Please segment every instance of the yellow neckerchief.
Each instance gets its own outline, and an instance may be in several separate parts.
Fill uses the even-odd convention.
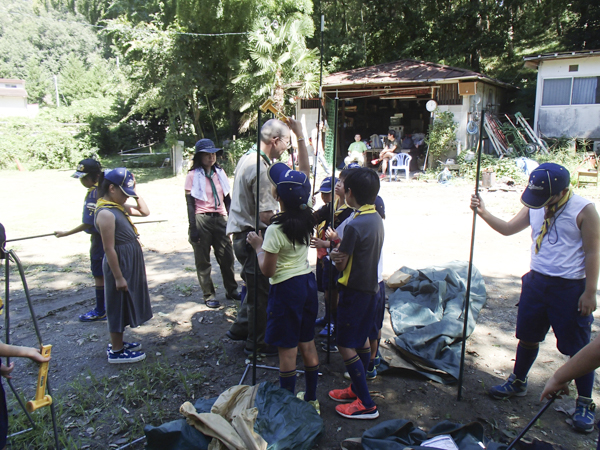
[[[125,210],[123,206],[118,204],[114,202],[108,201],[102,197],[97,200],[96,206],[96,212],[101,208],[112,208],[120,210],[125,216],[131,225],[137,237],[139,235],[137,229],[132,221],[131,217],[129,215]]]
[[[98,183],[95,183],[94,185],[89,188],[88,187],[87,195],[88,195],[94,190],[98,188]]]
[[[365,204],[356,209],[353,217],[354,218],[358,217],[361,214],[372,214],[377,212],[374,204]]]
[[[545,219],[542,226],[540,233],[536,240],[535,251],[536,255],[538,253],[541,247],[543,238],[548,232],[551,226],[551,219],[555,216],[556,212],[564,206],[573,195],[573,191],[571,186],[569,186],[569,191],[556,203],[547,207],[545,215]]]

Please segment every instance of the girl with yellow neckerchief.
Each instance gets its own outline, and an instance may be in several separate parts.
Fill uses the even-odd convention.
[[[528,185],[520,198],[524,206],[519,213],[508,222],[494,216],[486,210],[484,203],[478,196],[472,196],[471,207],[495,230],[504,235],[513,235],[531,226],[532,239],[530,271],[522,277],[522,289],[518,307],[516,334],[518,343],[513,374],[502,384],[490,388],[489,394],[492,398],[505,399],[515,396],[524,396],[527,392],[527,376],[538,354],[539,344],[545,337],[551,325],[557,340],[557,348],[564,355],[573,356],[590,342],[592,314],[596,307],[596,295],[600,262],[600,220],[593,203],[573,193],[570,184],[570,173],[565,167],[552,163],[544,163],[531,172]],[[578,395],[575,411],[571,418],[573,428],[579,432],[590,433],[594,428],[594,404],[591,397],[594,380],[594,371],[575,379]]]
[[[95,216],[95,223],[102,237],[105,253],[103,264],[105,287],[106,310],[111,343],[107,346],[108,363],[129,363],[141,361],[146,357],[139,343],[122,341],[125,326],[136,327],[152,318],[152,313],[142,250],[137,238],[138,234],[130,216],[148,216],[150,212],[144,200],[135,193],[135,178],[125,167],[105,171],[99,182],[99,196]],[[126,204],[128,197],[135,198],[136,205]]]

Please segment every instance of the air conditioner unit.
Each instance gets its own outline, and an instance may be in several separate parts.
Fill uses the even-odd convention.
[[[594,141],[593,144],[593,150],[596,155],[600,154],[600,141]]]
[[[475,82],[460,82],[459,81],[458,86],[459,95],[474,95],[476,92],[476,87],[477,83]]]

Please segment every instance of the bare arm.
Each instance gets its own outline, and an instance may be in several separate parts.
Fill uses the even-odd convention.
[[[477,207],[477,214],[493,229],[503,235],[506,236],[512,235],[524,230],[530,225],[529,220],[529,208],[524,207],[508,222],[501,219],[491,214],[485,207],[483,200],[477,195],[472,195],[470,206],[474,211]]]
[[[271,223],[271,219],[274,215],[273,211],[267,211],[263,212],[260,212],[259,215],[260,222],[266,227],[267,226]]]
[[[39,349],[29,347],[10,345],[4,343],[0,343],[0,356],[7,357],[25,357],[37,362],[45,362],[51,359],[49,357],[45,357],[41,355]]]
[[[540,399],[549,398],[555,393],[559,394],[563,393],[568,395],[569,391],[568,384],[571,380],[578,378],[591,372],[600,366],[600,336],[581,350],[565,364],[557,370],[547,383],[541,395]]]
[[[127,291],[127,283],[122,274],[119,264],[117,255],[114,247],[115,239],[115,216],[110,212],[105,210],[101,210],[96,217],[96,224],[100,232],[107,261],[115,278],[117,290]]]
[[[81,224],[74,228],[68,231],[55,231],[54,233],[57,238],[65,237],[74,234],[84,231],[90,228],[93,228],[89,225],[84,223],[81,223]]]
[[[298,170],[306,174],[306,176],[310,178],[310,165],[309,161],[308,154],[302,130],[302,126],[300,122],[290,118],[289,121],[289,126],[296,136],[298,140]]]
[[[263,240],[261,234],[257,234],[254,232],[249,232],[247,238],[247,242],[254,248],[256,252],[259,265],[262,273],[267,277],[272,277],[275,273],[276,269],[276,265],[278,258],[278,254],[274,253],[267,252],[262,249],[262,244]]]
[[[127,212],[130,216],[138,216],[145,217],[150,214],[149,208],[141,196],[134,200],[136,201],[136,205],[125,204],[124,207]]]
[[[346,267],[349,259],[349,255],[347,253],[339,252],[338,249],[333,249],[330,254],[330,256],[332,260],[335,264],[336,268],[339,272],[342,272]]]
[[[586,281],[585,291],[580,298],[578,308],[582,316],[587,316],[591,314],[595,311],[597,304],[596,297],[600,265],[600,219],[596,210],[593,204],[588,204],[580,213],[577,219],[578,225],[581,229],[584,254]]]

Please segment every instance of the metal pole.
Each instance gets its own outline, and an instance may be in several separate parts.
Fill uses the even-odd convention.
[[[316,182],[318,159],[318,154],[319,146],[321,135],[320,125],[321,121],[322,103],[322,88],[323,66],[323,54],[324,32],[324,15],[321,15],[321,32],[320,55],[320,68],[319,91],[319,95],[318,99],[319,103],[318,113],[317,128],[317,135],[315,144],[313,148],[314,149],[313,166],[313,178],[314,180],[312,192],[312,196],[314,197],[316,188]],[[335,169],[332,176],[332,185],[333,183]],[[332,194],[332,201],[333,199],[333,192]]]
[[[330,315],[327,333],[327,363],[330,364],[331,329],[331,325],[333,318],[332,313],[333,297],[332,299],[333,272],[333,262],[331,259],[331,269],[329,272],[329,280],[328,295],[329,311]],[[334,135],[333,144],[332,167],[332,184],[335,177],[336,161],[338,126],[338,109],[339,103],[338,92],[336,91],[334,115]],[[335,196],[332,191],[332,197],[330,213],[330,226],[334,229],[335,211],[335,203],[334,198]]]
[[[51,236],[55,236],[55,233],[46,233],[48,234],[44,234],[31,236],[21,238],[17,238],[4,241],[6,242],[12,242],[24,240],[33,239],[38,238]]]
[[[477,210],[475,208],[473,212],[472,233],[470,249],[470,253],[467,280],[467,284],[464,305],[464,318],[462,338],[462,344],[459,375],[457,401],[461,400],[464,369],[464,365],[466,345],[468,321],[470,302],[470,296],[473,256],[474,252],[475,230],[477,214]],[[483,126],[485,115],[485,110],[482,110],[482,113],[480,125],[480,132],[477,155],[478,155],[476,172],[475,195],[478,195],[479,188],[480,170],[482,148]]]
[[[55,86],[56,104],[57,109],[60,106],[59,101],[59,96],[58,85],[57,76],[55,75],[53,75],[54,82]]]
[[[536,422],[554,401],[556,399],[556,395],[553,395],[548,401],[536,415],[513,441],[506,450],[512,450],[517,443],[527,432]]]
[[[257,337],[258,317],[257,319],[258,301],[259,263],[258,258],[255,252],[253,252],[255,260],[254,281],[255,286],[254,291],[254,310],[253,325],[254,333],[253,344],[252,367],[252,385],[256,385],[256,369],[258,349]],[[257,132],[256,172],[256,194],[255,229],[256,233],[259,233],[260,219],[260,197],[260,161],[261,141],[260,137],[261,127],[261,111],[259,107],[258,113]]]

